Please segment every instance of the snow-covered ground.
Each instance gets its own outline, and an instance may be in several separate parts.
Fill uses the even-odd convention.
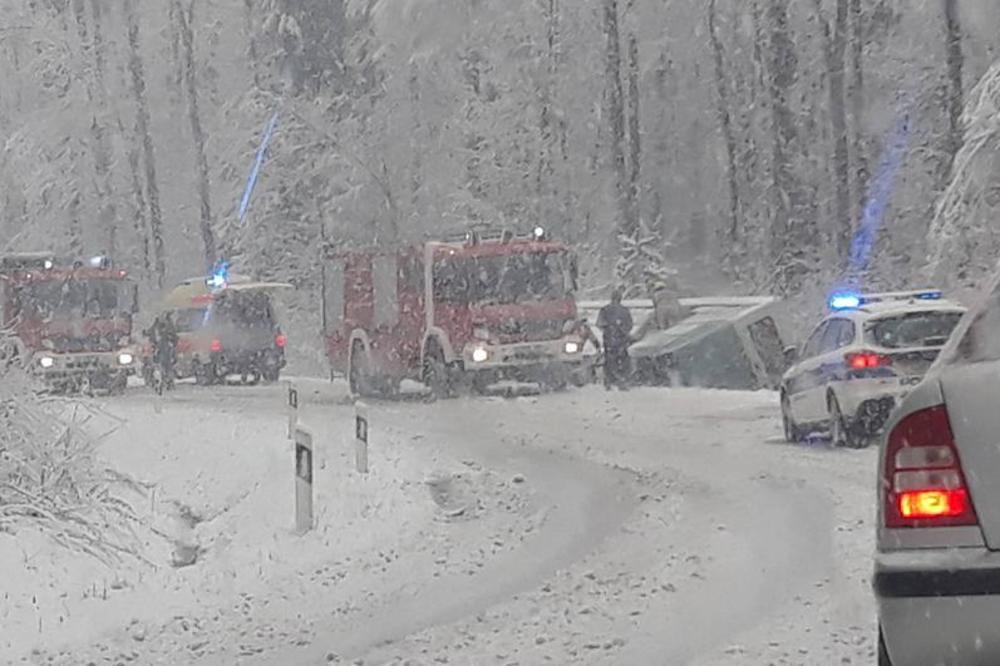
[[[101,449],[106,460],[154,488],[137,506],[151,529],[140,529],[149,563],[125,562],[113,572],[83,558],[59,554],[32,536],[0,537],[0,561],[15,572],[0,602],[0,662],[23,658],[36,663],[367,664],[846,664],[873,663],[874,609],[869,586],[875,505],[875,451],[832,450],[824,444],[793,446],[783,443],[774,394],[652,389],[608,393],[598,388],[516,399],[471,398],[427,404],[416,400],[371,404],[371,473],[363,477],[352,471],[353,412],[340,385],[302,379],[303,419],[318,434],[317,529],[304,537],[293,535],[293,472],[281,387],[180,388],[157,409],[154,398],[140,389],[102,406],[125,422]],[[187,567],[170,566],[179,542],[198,550],[197,562]]]

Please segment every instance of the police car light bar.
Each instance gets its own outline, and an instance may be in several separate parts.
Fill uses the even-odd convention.
[[[917,300],[941,300],[944,293],[940,290],[934,290],[928,289],[922,290],[907,291],[865,294],[861,296],[862,304],[890,301]]]
[[[831,296],[828,303],[831,310],[838,310],[855,309],[867,304],[891,301],[919,300],[926,301],[934,301],[943,299],[943,292],[939,290],[916,290],[912,291],[889,292],[866,294],[858,294],[847,292],[837,293]]]

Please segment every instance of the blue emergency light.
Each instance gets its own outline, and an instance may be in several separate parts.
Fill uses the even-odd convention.
[[[928,301],[935,301],[943,299],[943,292],[939,290],[923,290],[919,291],[910,291],[864,294],[858,294],[850,292],[839,292],[834,294],[829,298],[828,305],[830,309],[834,311],[856,309],[864,305],[883,302],[915,300]]]
[[[861,306],[862,301],[860,295],[849,293],[839,293],[831,296],[828,303],[831,310],[838,310],[855,309]]]
[[[222,289],[226,287],[228,283],[228,276],[229,262],[222,260],[213,268],[212,274],[206,280],[206,285],[213,289]]]

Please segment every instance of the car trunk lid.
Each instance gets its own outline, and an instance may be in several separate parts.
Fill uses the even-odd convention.
[[[991,550],[1000,550],[1000,360],[949,366],[943,370],[940,380],[951,426],[974,507],[979,517],[984,539]]]

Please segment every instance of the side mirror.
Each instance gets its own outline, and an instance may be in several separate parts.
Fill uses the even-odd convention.
[[[136,315],[139,311],[139,290],[138,285],[134,284],[132,286],[132,294],[131,313]]]
[[[786,367],[790,367],[797,362],[799,356],[798,349],[794,346],[789,346],[784,349],[783,354]]]
[[[570,276],[572,284],[573,292],[578,291],[579,270],[579,266],[577,257],[573,255],[570,261]]]

